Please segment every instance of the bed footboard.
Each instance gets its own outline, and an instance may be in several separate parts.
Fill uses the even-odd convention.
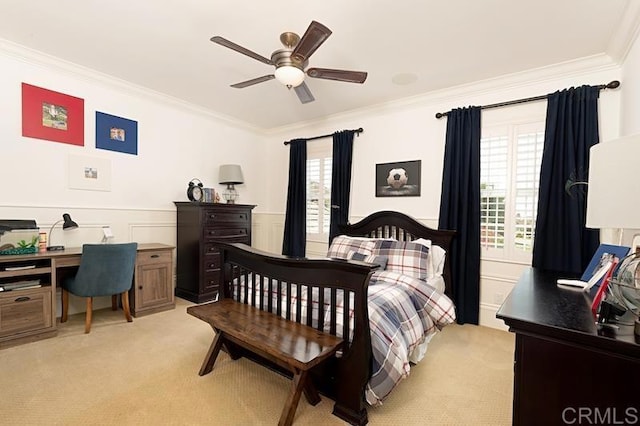
[[[365,388],[370,377],[372,365],[371,340],[367,306],[367,294],[368,282],[376,266],[362,262],[328,259],[310,259],[290,258],[264,252],[243,244],[216,243],[220,250],[224,272],[223,288],[220,297],[232,299],[281,316],[287,320],[307,325],[344,339],[346,343],[339,357],[323,365],[323,370],[312,376],[319,390],[335,401],[333,414],[352,424],[366,424],[368,420],[365,399]],[[245,355],[236,348],[227,348],[232,356]],[[268,365],[265,360],[252,359]]]

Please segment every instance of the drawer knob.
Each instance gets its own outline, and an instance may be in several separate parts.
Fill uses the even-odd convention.
[[[141,290],[143,289],[143,286],[141,285],[139,285],[138,289]]]
[[[152,255],[149,257],[153,258],[156,258],[161,257],[157,254]]]
[[[31,300],[31,298],[27,296],[21,296],[23,297],[19,297],[14,300],[16,302],[25,302]]]

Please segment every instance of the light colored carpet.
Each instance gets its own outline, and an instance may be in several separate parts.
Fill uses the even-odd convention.
[[[189,302],[177,298],[177,309],[134,319],[134,323],[126,323],[121,311],[100,310],[95,313],[91,334],[83,334],[84,314],[71,316],[69,322],[60,325],[57,337],[0,350],[0,424],[10,425],[276,425],[290,386],[289,380],[246,359],[234,361],[222,352],[212,372],[200,378],[197,373],[214,335],[209,325],[185,313]],[[433,339],[425,359],[412,369],[409,377],[402,381],[382,406],[369,408],[370,425],[511,425],[514,338],[511,333],[483,327],[450,325]],[[324,396],[317,406],[310,406],[302,397],[293,423],[297,425],[343,425],[342,421],[331,414],[333,403]]]

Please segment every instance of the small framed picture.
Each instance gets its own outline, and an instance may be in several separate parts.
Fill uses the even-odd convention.
[[[136,121],[96,111],[96,148],[137,155],[138,149],[138,130]]]
[[[68,158],[68,185],[70,189],[75,189],[97,191],[111,191],[111,161],[106,158],[102,158],[74,155],[70,154]]]
[[[421,160],[410,161],[376,164],[376,197],[391,197],[414,196],[420,196],[421,170]]]

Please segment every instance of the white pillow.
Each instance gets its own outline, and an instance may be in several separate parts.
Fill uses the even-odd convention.
[[[420,238],[418,239],[412,240],[412,242],[420,244],[428,248],[429,256],[428,254],[427,269],[427,279],[433,278],[435,271],[433,263],[433,256],[431,255],[432,247],[432,241],[424,238]]]
[[[429,250],[429,261],[427,265],[428,267],[428,278],[433,278],[433,277],[442,275],[444,268],[446,252],[443,248],[437,245],[432,245],[432,241],[424,238],[420,238],[412,241],[426,246]]]
[[[437,245],[433,245],[431,253],[434,269],[434,273],[437,275],[442,275],[444,271],[445,260],[446,256],[446,251],[441,247]]]

